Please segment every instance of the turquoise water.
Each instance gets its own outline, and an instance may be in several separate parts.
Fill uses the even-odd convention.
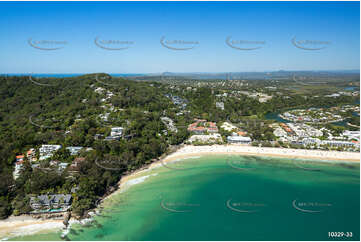
[[[243,241],[262,240],[360,240],[360,195],[359,164],[329,164],[331,163],[276,158],[214,155],[188,159],[139,174],[136,179],[146,178],[144,182],[131,186],[124,192],[118,193],[106,200],[100,213],[93,222],[86,225],[74,224],[66,239],[73,240],[210,240],[239,240]],[[19,240],[60,240],[60,232],[15,238]],[[328,237],[328,232],[352,232],[352,237],[332,238]]]

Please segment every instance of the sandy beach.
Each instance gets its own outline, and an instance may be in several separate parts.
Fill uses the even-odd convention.
[[[12,216],[4,220],[0,220],[0,240],[7,240],[5,239],[18,236],[27,235],[33,234],[41,232],[52,231],[64,228],[63,219],[54,220],[56,219],[48,219],[44,220],[32,218],[31,216],[25,215],[19,216]]]
[[[230,145],[215,145],[199,146],[187,145],[181,148],[174,153],[166,157],[163,161],[167,162],[172,160],[196,155],[219,154],[230,154],[228,155],[237,154],[241,155],[264,156],[271,156],[289,158],[297,158],[327,160],[331,162],[334,161],[360,162],[360,153],[356,152],[347,152],[331,151],[317,150],[297,149],[279,148],[263,147],[259,147],[244,145],[240,145],[232,144]]]
[[[141,174],[161,166],[166,162],[170,162],[179,159],[199,156],[204,155],[219,154],[263,156],[268,156],[290,158],[299,158],[317,160],[321,160],[327,162],[360,162],[360,153],[352,152],[325,151],[317,150],[291,149],[279,148],[257,147],[242,145],[219,145],[199,146],[185,145],[173,153],[165,157],[165,158],[152,163],[149,167],[143,168],[123,177],[118,183],[119,189],[108,196],[104,198],[103,202],[114,195],[124,191],[129,187],[135,184],[141,183],[150,177],[158,174],[146,175]],[[25,215],[16,217],[12,216],[5,220],[0,220],[0,240],[20,235],[33,234],[50,230],[59,230],[65,227],[64,226],[61,220],[54,220],[50,219],[46,220],[35,219],[30,216]]]

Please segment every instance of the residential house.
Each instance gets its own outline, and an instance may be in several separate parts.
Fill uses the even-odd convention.
[[[42,147],[40,147],[39,152],[40,157],[39,160],[44,160],[52,157],[52,156],[55,152],[56,151],[62,147],[61,145],[42,145]]]
[[[111,127],[111,132],[110,136],[122,136],[124,128],[122,127],[113,127],[112,129]]]
[[[30,162],[36,162],[37,160],[36,154],[36,150],[33,148],[29,149],[26,153],[27,157]]]
[[[68,151],[69,149],[70,154],[73,155],[77,155],[83,147],[81,146],[71,146],[66,148]]]

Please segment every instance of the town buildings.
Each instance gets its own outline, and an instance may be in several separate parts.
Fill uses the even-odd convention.
[[[192,132],[198,134],[212,133],[216,133],[218,132],[218,128],[216,125],[216,123],[211,122],[207,122],[207,120],[195,119],[196,122],[193,123],[189,125],[187,130],[190,132]]]
[[[32,196],[30,199],[30,207],[37,212],[52,212],[67,211],[70,207],[72,200],[72,196],[69,194],[55,194],[51,195],[46,195]]]

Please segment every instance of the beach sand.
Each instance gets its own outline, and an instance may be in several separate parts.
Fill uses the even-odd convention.
[[[33,234],[41,232],[52,231],[64,228],[63,219],[54,220],[56,219],[48,219],[44,220],[32,218],[31,216],[27,215],[22,215],[20,216],[11,216],[4,220],[0,220],[0,239],[3,240],[14,237],[18,236],[27,235]]]
[[[166,156],[165,158],[152,163],[149,167],[143,168],[123,177],[118,183],[119,189],[103,199],[103,201],[108,199],[114,195],[124,191],[130,186],[144,181],[152,175],[141,175],[144,173],[163,165],[163,163],[170,162],[179,159],[205,155],[217,154],[240,155],[265,156],[307,159],[318,160],[326,162],[360,162],[360,153],[352,152],[325,151],[317,150],[294,149],[278,148],[258,147],[243,145],[215,145],[199,146],[185,145],[170,155]],[[12,216],[5,220],[0,220],[0,239],[22,235],[43,232],[50,230],[59,230],[65,227],[64,226],[61,220],[45,220],[35,219],[30,216],[25,215],[21,216]]]
[[[168,156],[164,160],[164,162],[171,161],[175,159],[184,158],[191,156],[197,155],[218,154],[227,154],[232,155],[236,154],[241,155],[264,156],[269,156],[289,158],[311,159],[322,160],[326,160],[330,162],[338,161],[353,162],[360,162],[360,153],[356,152],[347,152],[331,151],[317,150],[299,149],[279,148],[263,147],[259,147],[244,145],[239,145],[234,144],[230,145],[214,145],[198,146],[188,145],[181,148],[174,153]]]

